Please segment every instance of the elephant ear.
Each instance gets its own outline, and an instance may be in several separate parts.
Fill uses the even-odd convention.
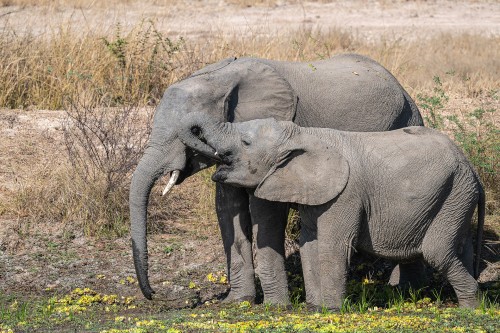
[[[347,160],[337,152],[330,147],[323,149],[306,150],[302,149],[292,151],[279,163],[272,168],[261,183],[259,184],[254,193],[255,196],[266,200],[284,202],[291,202],[306,205],[321,205],[337,197],[344,189],[347,183],[349,176],[349,166]]]
[[[234,65],[239,77],[237,83],[226,96],[225,104],[226,120],[232,122],[241,122],[255,119],[270,118],[274,118],[277,120],[286,120],[290,121],[294,119],[297,102],[297,97],[294,91],[288,82],[272,67],[256,59],[239,59]]]
[[[216,63],[210,64],[191,74],[191,77],[193,77],[205,74],[211,73],[215,71],[219,70],[225,67],[233,62],[238,58],[234,57],[230,57],[225,59],[224,59]]]

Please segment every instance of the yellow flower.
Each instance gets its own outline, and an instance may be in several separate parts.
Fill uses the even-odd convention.
[[[130,297],[126,297],[124,300],[124,304],[128,305],[132,303],[135,300],[135,296],[128,296]]]
[[[219,312],[219,317],[222,319],[226,318],[228,315],[226,311],[222,310]]]
[[[102,298],[102,302],[109,304],[115,304],[117,301],[118,296],[116,295],[104,295]]]
[[[363,285],[372,284],[374,283],[374,280],[370,279],[367,277],[365,277],[362,282]]]
[[[195,282],[191,281],[189,283],[189,289],[193,289],[197,287],[196,286]]]
[[[244,302],[240,302],[239,307],[242,308],[249,308],[251,307],[251,303],[248,301],[242,301]]]
[[[218,282],[217,281],[217,277],[212,273],[209,273],[206,278],[207,278],[208,281],[214,283]]]
[[[12,310],[16,310],[18,307],[18,301],[16,300],[10,305],[10,309]]]
[[[167,331],[167,333],[180,333],[183,332],[179,330],[174,328],[169,328]]]
[[[2,324],[0,324],[0,333],[14,333],[14,332],[10,327],[6,326],[5,326]]]

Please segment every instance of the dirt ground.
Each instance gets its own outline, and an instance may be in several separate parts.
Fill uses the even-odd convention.
[[[309,28],[326,30],[340,27],[367,39],[380,38],[409,38],[445,33],[470,33],[500,36],[500,3],[496,1],[334,1],[330,3],[293,1],[272,1],[268,4],[245,6],[217,1],[176,1],[170,6],[159,4],[134,2],[103,8],[98,6],[81,8],[54,6],[49,8],[33,6],[24,7],[8,6],[0,8],[0,28],[28,29],[43,34],[67,24],[83,26],[82,32],[109,27],[113,31],[115,22],[130,28],[144,18],[154,18],[158,28],[172,36],[197,37],[202,38],[210,34],[237,34],[246,32],[275,34],[285,29]],[[64,111],[40,111],[0,110],[0,288],[2,292],[30,295],[67,291],[77,287],[89,287],[109,293],[140,297],[140,292],[134,280],[135,276],[128,237],[109,241],[97,240],[86,237],[70,225],[51,225],[28,230],[18,217],[2,215],[2,203],[11,199],[12,191],[29,181],[34,166],[44,165],[50,169],[52,161],[64,152],[61,123],[64,118]],[[229,287],[225,284],[210,284],[205,277],[210,273],[222,277],[225,266],[222,243],[215,224],[204,236],[174,221],[166,221],[167,225],[176,232],[166,232],[154,235],[149,238],[151,282],[163,298],[168,300],[167,307],[181,307],[220,297]],[[498,280],[500,276],[500,262],[491,262],[481,276],[484,282]],[[190,187],[189,179],[183,186]],[[206,285],[211,288],[198,288]]]
[[[364,38],[412,38],[418,36],[430,36],[441,33],[464,33],[494,35],[500,35],[500,3],[495,0],[488,1],[418,0],[413,1],[397,0],[363,1],[359,0],[315,1],[271,1],[206,0],[196,1],[167,0],[163,1],[124,1],[120,4],[106,5],[73,6],[55,5],[48,7],[24,7],[9,6],[0,8],[0,26],[10,26],[19,31],[27,30],[42,34],[68,26],[80,26],[82,33],[108,27],[112,30],[117,23],[125,28],[134,26],[143,19],[154,19],[159,30],[171,36],[202,37],[212,34],[243,34],[248,33],[277,34],[286,30],[305,28],[326,31],[333,28],[340,28]],[[257,3],[254,5],[244,5],[249,3]]]
[[[23,217],[8,216],[2,215],[0,219],[0,290],[7,293],[28,296],[67,292],[78,287],[88,287],[101,292],[126,296],[139,296],[139,290],[134,280],[135,275],[128,237],[111,240],[97,240],[84,236],[83,231],[70,224],[57,224],[27,225]],[[218,296],[227,289],[227,284],[213,284],[205,279],[209,272],[220,278],[224,271],[224,265],[222,244],[215,225],[200,236],[193,227],[195,220],[184,225],[175,221],[164,221],[169,231],[151,236],[149,241],[151,272],[151,281],[161,295],[158,299],[168,300],[169,306],[181,307],[201,302]],[[65,119],[63,111],[22,111],[1,109],[0,114],[0,203],[11,199],[12,191],[27,184],[35,169],[39,171],[41,166],[54,167],[53,160],[64,153],[62,123]],[[210,294],[204,295],[202,290],[210,290]],[[205,283],[211,287],[200,289]],[[189,288],[191,281],[197,287]],[[184,188],[190,188],[189,180]]]

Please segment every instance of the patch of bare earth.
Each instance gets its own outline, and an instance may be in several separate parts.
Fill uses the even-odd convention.
[[[83,231],[71,222],[61,223],[55,222],[27,223],[24,216],[14,216],[8,212],[0,216],[0,292],[28,296],[68,292],[75,288],[89,287],[103,293],[142,297],[136,282],[129,237],[98,240],[84,235]],[[227,289],[227,284],[210,282],[206,278],[210,272],[219,277],[224,274],[225,265],[222,244],[216,224],[200,226],[197,216],[181,220],[166,220],[161,227],[165,232],[153,234],[149,237],[150,261],[150,280],[160,296],[156,298],[159,302],[167,301],[167,307],[186,307],[220,297]],[[17,111],[1,109],[0,114],[0,200],[4,209],[13,199],[17,189],[28,184],[40,167],[53,168],[59,164],[56,159],[65,160],[65,149],[62,130],[65,113],[57,111]],[[181,209],[189,209],[189,198],[196,197],[197,179],[188,179],[185,184],[175,189],[186,202],[179,204]],[[159,188],[152,194],[159,196],[161,192]],[[203,233],[198,232],[203,227]]]
[[[275,35],[287,30],[295,30],[299,28],[316,29],[324,31],[334,28],[341,28],[369,39],[384,37],[388,39],[429,36],[439,33],[464,33],[494,35],[500,35],[500,6],[497,1],[456,1],[452,0],[426,1],[382,0],[378,1],[348,0],[326,1],[295,1],[273,0],[268,1],[210,0],[199,1],[168,0],[164,1],[120,1],[107,5],[99,1],[91,1],[75,6],[70,5],[79,1],[61,1],[62,4],[45,7],[31,6],[8,6],[0,9],[0,25],[4,23],[21,31],[25,29],[42,34],[63,26],[81,26],[83,31],[92,31],[119,24],[125,28],[134,26],[143,19],[154,19],[159,30],[173,36],[202,37],[215,33],[224,34],[245,34],[254,33]]]

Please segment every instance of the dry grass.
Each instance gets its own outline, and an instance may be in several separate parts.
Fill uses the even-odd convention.
[[[106,179],[96,179],[92,182],[88,182],[81,178],[69,164],[64,162],[55,169],[43,169],[37,170],[28,181],[23,181],[8,205],[6,213],[15,213],[18,218],[25,223],[26,228],[55,223],[71,224],[83,231],[86,235],[96,237],[120,237],[128,234],[128,186],[123,186],[111,192],[106,191]],[[162,232],[179,222],[187,225],[185,229],[189,229],[199,235],[208,236],[216,230],[214,201],[214,187],[203,178],[207,178],[202,174],[195,176],[188,181],[188,186],[177,187],[168,197],[161,196],[162,189],[160,185],[154,188],[150,197],[149,216],[149,230],[154,233]],[[172,229],[169,233],[176,233]]]
[[[500,62],[498,58],[500,38],[465,34],[456,36],[445,34],[429,39],[420,39],[410,42],[401,40],[368,42],[340,29],[323,32],[305,29],[272,35],[251,31],[245,36],[214,35],[205,40],[171,40],[155,28],[153,21],[143,21],[133,29],[125,32],[120,26],[114,27],[112,34],[89,32],[82,35],[73,31],[73,27],[62,27],[49,36],[39,37],[27,34],[21,36],[13,31],[5,30],[0,36],[0,56],[3,60],[0,64],[0,106],[12,108],[33,108],[57,109],[63,107],[65,98],[79,94],[83,85],[102,89],[101,97],[104,105],[132,103],[155,105],[168,85],[207,63],[211,63],[228,56],[252,56],[293,61],[309,61],[327,58],[342,52],[355,52],[367,55],[382,63],[396,76],[412,95],[432,89],[434,76],[449,76],[445,87],[449,94],[470,98],[492,97],[499,88]]]
[[[129,4],[138,1],[130,0],[0,0],[0,6],[40,6],[52,8],[58,8],[64,6],[72,7],[77,8],[87,8],[93,6],[101,7],[105,8],[107,7],[111,7],[118,4]],[[163,4],[168,4],[178,2],[178,0],[145,0],[144,2]]]
[[[81,92],[88,88],[94,90],[92,99],[103,105],[115,105],[126,104],[134,101],[140,104],[156,103],[158,98],[168,84],[177,79],[172,70],[182,66],[180,60],[176,59],[176,53],[183,44],[182,40],[171,41],[156,30],[151,22],[145,21],[126,34],[122,33],[120,26],[116,26],[114,36],[98,36],[90,32],[78,37],[71,27],[62,27],[47,38],[37,37],[30,34],[19,36],[13,31],[4,31],[0,38],[0,56],[3,60],[0,64],[0,105],[11,108],[25,108],[29,107],[51,109],[61,109],[66,99],[81,98]]]
[[[164,91],[169,85],[204,65],[228,56],[251,56],[293,61],[309,61],[327,58],[342,52],[358,52],[369,56],[380,62],[392,72],[415,99],[422,104],[417,96],[433,96],[435,87],[434,77],[439,76],[448,98],[439,112],[444,116],[455,115],[464,124],[470,120],[469,114],[478,108],[497,110],[499,101],[500,71],[499,51],[500,38],[474,35],[442,35],[408,41],[383,39],[369,42],[341,29],[332,29],[327,32],[305,29],[283,32],[274,35],[253,30],[243,35],[214,34],[203,40],[171,40],[155,28],[152,22],[147,20],[126,32],[119,26],[102,28],[109,33],[75,31],[76,27],[67,26],[42,37],[5,30],[0,35],[0,106],[10,108],[51,109],[68,108],[72,101],[79,101],[75,110],[98,107],[140,107],[157,104]],[[121,235],[126,231],[128,222],[127,193],[132,162],[122,172],[119,185],[109,192],[109,173],[99,173],[90,181],[78,176],[81,169],[73,167],[66,161],[55,168],[53,164],[35,172],[34,182],[23,184],[15,196],[14,205],[1,209],[35,221],[73,221],[81,223],[89,235]],[[163,228],[158,221],[188,219],[193,211],[204,220],[214,221],[213,190],[205,172],[190,182],[192,188],[203,189],[204,195],[199,196],[189,189],[181,191],[165,203],[152,199],[151,213],[155,228]],[[494,141],[488,143],[487,158],[494,159],[493,167],[495,174],[488,183],[490,196],[494,198],[489,213],[498,214],[499,181],[498,156],[499,147],[498,136],[499,119],[498,112],[487,113],[488,121],[493,127],[466,125],[467,131],[481,133],[479,139],[485,137],[484,132],[490,133]],[[191,201],[198,197],[196,205],[179,204],[179,200]],[[86,0],[57,2],[84,5]],[[31,4],[32,0],[10,2]],[[423,108],[422,112],[428,116],[430,111]],[[171,215],[174,210],[182,213]]]

